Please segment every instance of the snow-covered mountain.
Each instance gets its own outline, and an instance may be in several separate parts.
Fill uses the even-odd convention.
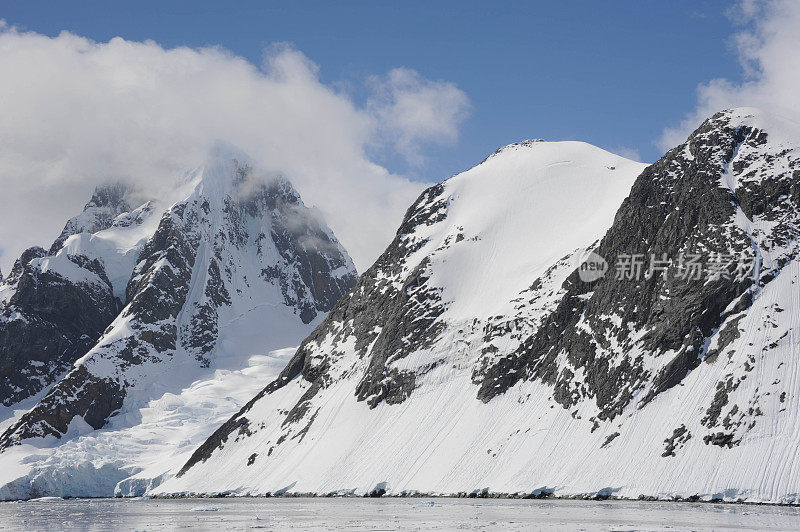
[[[16,262],[8,277],[0,283],[0,375],[0,400],[5,408],[34,397],[58,379],[95,344],[102,333],[122,308],[125,298],[125,287],[139,252],[159,220],[152,201],[133,209],[129,206],[130,189],[118,184],[99,186],[82,214],[71,219],[48,252],[39,247],[27,249]]]
[[[184,476],[164,486],[163,490],[276,492],[292,484],[291,490],[321,492],[349,489],[368,491],[385,482],[391,490],[463,491],[463,479],[454,479],[453,489],[443,489],[413,479],[400,486],[398,475],[407,476],[409,467],[433,478],[446,463],[463,459],[464,472],[480,475],[486,449],[475,449],[475,456],[463,454],[473,438],[482,438],[491,427],[481,427],[483,417],[499,422],[493,403],[488,408],[478,400],[473,372],[497,357],[493,342],[509,353],[536,329],[544,313],[558,302],[561,282],[576,268],[571,255],[601,238],[643,166],[582,142],[528,142],[504,147],[474,168],[426,190],[409,210],[393,242],[352,291],[302,345],[281,376],[207,442],[190,461]],[[426,459],[415,454],[439,448],[439,455]],[[214,472],[221,465],[237,473],[229,477]]]
[[[346,252],[313,210],[306,207],[289,182],[282,178],[260,179],[251,168],[223,153],[185,178],[183,199],[161,210],[151,201],[132,211],[121,188],[100,189],[83,213],[69,221],[50,255],[38,249],[20,260],[22,276],[12,273],[3,285],[4,323],[32,321],[32,311],[19,303],[23,278],[50,275],[46,297],[58,319],[73,323],[76,315],[56,301],[78,291],[103,294],[108,311],[79,349],[58,358],[62,365],[46,374],[51,377],[70,370],[51,387],[41,378],[26,395],[37,402],[29,409],[13,397],[5,405],[22,410],[6,419],[0,442],[0,463],[12,465],[0,477],[0,496],[7,498],[42,493],[65,495],[112,495],[115,483],[164,458],[164,453],[186,453],[262,386],[277,370],[272,351],[298,344],[356,281],[355,267]],[[24,364],[55,343],[11,353]],[[194,405],[214,385],[227,395]],[[179,445],[157,444],[155,434],[167,435]],[[169,475],[169,465],[156,466],[154,476]],[[41,332],[29,326],[20,338],[34,337]],[[182,403],[188,405],[181,415],[170,410]],[[154,449],[141,451],[148,434]],[[251,376],[230,391],[238,376]],[[80,300],[74,312],[88,310]],[[128,445],[138,446],[138,454],[125,449]]]
[[[156,488],[153,493],[418,492],[437,493],[480,492],[580,494],[800,502],[800,395],[798,391],[800,328],[800,126],[752,109],[738,109],[711,116],[688,140],[648,168],[579,142],[525,143],[504,148],[476,167],[425,191],[409,210],[392,244],[298,350],[281,374],[209,438],[183,467],[181,474]],[[602,256],[610,267],[605,276],[587,276],[587,257],[594,266]]]

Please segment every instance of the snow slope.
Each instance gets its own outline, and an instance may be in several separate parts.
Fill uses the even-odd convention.
[[[566,255],[597,240],[611,224],[618,206],[645,165],[625,159],[585,143],[573,141],[557,142],[529,141],[506,146],[475,167],[446,181],[444,194],[448,197],[447,224],[433,225],[416,233],[415,238],[428,241],[408,259],[405,267],[410,270],[424,257],[432,255],[432,284],[443,289],[442,298],[447,305],[446,318],[453,321],[468,320],[476,317],[484,319],[509,310],[509,303],[548,268]],[[460,246],[454,245],[443,254],[433,252],[449,238],[464,238],[470,243]]]
[[[669,498],[678,497],[800,503],[800,419],[799,415],[800,237],[800,126],[752,109],[737,109],[712,116],[684,143],[647,168],[579,143],[527,143],[502,150],[475,168],[426,191],[409,210],[395,241],[303,344],[280,376],[201,445],[177,476],[151,491],[157,494],[225,492],[237,494],[324,493],[545,493]],[[729,268],[719,278],[679,279],[680,265],[635,281],[608,275],[592,284],[578,279],[576,249],[589,247],[612,262],[625,253],[731,253],[754,260],[755,270],[738,279]]]
[[[63,240],[59,249],[54,255],[37,259],[36,266],[43,272],[53,270],[72,282],[102,282],[92,276],[85,270],[78,270],[67,257],[74,256],[84,256],[91,260],[96,259],[103,264],[105,273],[112,286],[114,296],[121,301],[125,302],[125,290],[141,250],[149,239],[156,231],[164,206],[159,209],[157,201],[148,201],[137,208],[119,215],[113,219],[110,226],[92,233],[85,231],[70,235]]]

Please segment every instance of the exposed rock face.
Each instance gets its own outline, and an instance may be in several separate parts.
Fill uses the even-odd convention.
[[[14,293],[3,307],[0,317],[0,369],[0,394],[4,405],[10,405],[37,393],[63,374],[74,362],[88,351],[117,313],[117,305],[100,264],[89,262],[80,267],[98,276],[99,282],[89,283],[74,283],[58,274],[48,271],[42,272],[38,263],[26,265],[15,285]]]
[[[105,185],[98,188],[82,213],[69,221],[49,252],[39,247],[30,248],[16,261],[8,277],[0,283],[0,403],[8,406],[39,393],[62,376],[77,359],[87,353],[120,310],[122,303],[115,298],[113,286],[106,273],[103,257],[89,252],[77,242],[68,249],[62,249],[70,236],[82,233],[96,233],[110,228],[118,217],[131,210],[124,198],[127,190],[123,185]]]
[[[388,250],[302,345],[281,375],[202,444],[177,477],[155,490],[159,493],[226,492],[236,493],[373,491],[454,493],[485,489],[500,492],[586,494],[796,502],[800,470],[793,457],[800,442],[800,400],[792,387],[800,370],[800,304],[796,298],[800,281],[800,126],[750,108],[718,113],[655,164],[638,170],[607,217],[588,218],[608,208],[600,191],[586,188],[625,169],[623,162],[553,143],[521,143],[498,151],[479,166],[426,191],[411,208]],[[590,251],[607,261],[610,271],[589,283],[582,263]]]
[[[328,313],[338,300],[352,288],[357,278],[351,262],[334,236],[318,219],[315,213],[304,206],[299,195],[285,179],[278,179],[265,186],[261,187],[239,207],[246,215],[257,218],[269,216],[272,222],[269,234],[263,233],[258,234],[258,246],[263,254],[264,239],[271,240],[280,257],[279,266],[264,267],[261,274],[264,279],[279,285],[286,306],[299,308],[299,315],[303,323],[309,323],[322,313]],[[230,209],[236,208],[232,202]]]
[[[641,407],[658,394],[678,384],[709,355],[721,353],[738,335],[737,324],[758,294],[797,254],[797,236],[800,225],[800,158],[796,149],[769,143],[769,133],[731,112],[715,114],[683,143],[643,172],[617,213],[614,224],[595,251],[612,263],[632,254],[672,258],[674,262],[647,278],[643,269],[641,280],[620,278],[613,273],[594,283],[582,283],[576,271],[565,282],[566,293],[554,312],[545,319],[541,327],[515,351],[475,378],[481,383],[479,398],[488,401],[507,390],[521,379],[539,379],[554,386],[554,398],[568,410],[586,398],[597,402],[597,420],[611,419],[620,414],[640,391]],[[694,280],[680,260],[694,255],[702,257],[705,271]],[[708,264],[716,257],[724,257],[719,276],[709,275]],[[737,272],[740,263],[747,268]]]
[[[328,310],[357,281],[354,265],[333,235],[302,202],[297,193],[284,178],[261,184],[251,178],[251,168],[226,159],[198,173],[196,190],[186,199],[175,204],[162,216],[157,229],[143,247],[126,288],[127,305],[86,356],[39,403],[0,438],[0,448],[31,438],[49,436],[60,438],[78,417],[96,430],[127,403],[140,404],[148,397],[148,388],[169,387],[170,372],[190,374],[190,367],[208,367],[212,362],[223,324],[231,324],[262,306],[276,307],[275,313],[255,313],[263,319],[289,319],[293,314],[299,322],[309,323]],[[253,323],[253,327],[270,327],[269,323]],[[175,383],[182,382],[180,374],[174,376]]]
[[[356,336],[355,348],[359,358],[364,357],[370,347],[375,354],[357,387],[356,394],[359,400],[366,400],[373,407],[382,401],[392,404],[402,402],[414,388],[415,375],[410,372],[402,372],[389,367],[389,359],[398,360],[424,347],[437,337],[442,326],[435,323],[443,309],[438,291],[425,286],[428,275],[429,261],[425,260],[412,267],[401,286],[393,286],[389,276],[398,276],[407,265],[407,259],[417,244],[411,234],[418,223],[434,222],[443,212],[445,206],[441,199],[442,187],[438,186],[427,190],[408,211],[404,221],[393,242],[376,263],[364,274],[352,296],[344,300],[331,311],[328,323],[335,328],[334,337],[343,339],[349,336]],[[315,348],[332,330],[320,326],[303,344],[280,378],[280,384],[293,380],[299,373],[315,387],[332,384],[325,368],[333,366],[334,360],[314,358]]]

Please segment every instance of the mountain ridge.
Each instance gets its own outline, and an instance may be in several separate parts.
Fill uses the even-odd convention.
[[[605,228],[595,225],[596,239],[587,231],[580,246],[532,230],[531,236],[559,254],[525,255],[520,238],[504,249],[505,231],[487,234],[521,209],[505,209],[513,199],[534,204],[536,192],[506,194],[500,208],[470,211],[470,219],[487,221],[476,235],[458,216],[459,201],[485,206],[493,190],[485,188],[466,201],[455,177],[424,192],[409,211],[392,245],[302,346],[284,372],[200,447],[177,476],[152,491],[156,494],[368,493],[379,489],[389,494],[486,492],[669,498],[680,497],[789,503],[798,501],[793,485],[800,476],[790,441],[797,425],[792,389],[800,303],[791,289],[800,274],[796,251],[799,223],[800,127],[748,108],[716,113],[682,144],[636,175],[635,184],[618,198]],[[617,278],[615,258],[650,253],[676,254],[675,261],[644,278]],[[705,253],[702,272],[716,271],[718,278],[674,280],[680,254]],[[610,261],[610,272],[592,283],[582,281],[578,269],[589,250]],[[753,264],[750,278],[736,275],[736,263],[712,268],[713,256],[738,253]],[[528,269],[508,291],[486,271],[509,274]],[[521,146],[486,159],[488,165],[531,147]],[[554,157],[539,170],[563,167],[568,158]],[[598,198],[589,193],[586,204],[598,208]],[[488,258],[502,266],[480,270]],[[550,201],[569,210],[575,205],[556,199]],[[574,220],[554,217],[554,228]]]

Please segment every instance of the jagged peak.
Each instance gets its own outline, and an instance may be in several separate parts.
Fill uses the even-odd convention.
[[[187,174],[186,181],[194,187],[192,195],[204,198],[214,209],[223,209],[232,199],[253,216],[262,216],[280,204],[293,204],[304,206],[300,195],[286,176],[279,172],[271,172],[262,169],[248,156],[236,148],[224,143],[217,143],[210,151],[203,164]]]
[[[710,130],[718,130],[724,128],[736,129],[746,127],[766,132],[772,143],[789,144],[800,146],[800,124],[788,118],[760,108],[752,107],[737,107],[720,111],[707,118],[689,138],[701,135]]]
[[[17,281],[22,274],[25,268],[32,260],[46,256],[47,254],[46,250],[38,246],[34,246],[26,249],[15,262],[8,276],[5,280],[6,283],[11,284]]]
[[[99,185],[95,188],[91,198],[85,205],[81,213],[68,220],[59,236],[50,247],[49,254],[56,254],[69,236],[85,232],[93,233],[108,228],[119,215],[131,211],[134,205],[138,205],[137,199],[138,195],[134,186],[120,181],[110,181]]]
[[[96,187],[90,200],[85,206],[84,210],[94,207],[100,207],[113,206],[128,207],[127,198],[134,188],[130,185],[119,181],[117,182],[110,182],[99,185]],[[129,208],[124,209],[129,211]]]

